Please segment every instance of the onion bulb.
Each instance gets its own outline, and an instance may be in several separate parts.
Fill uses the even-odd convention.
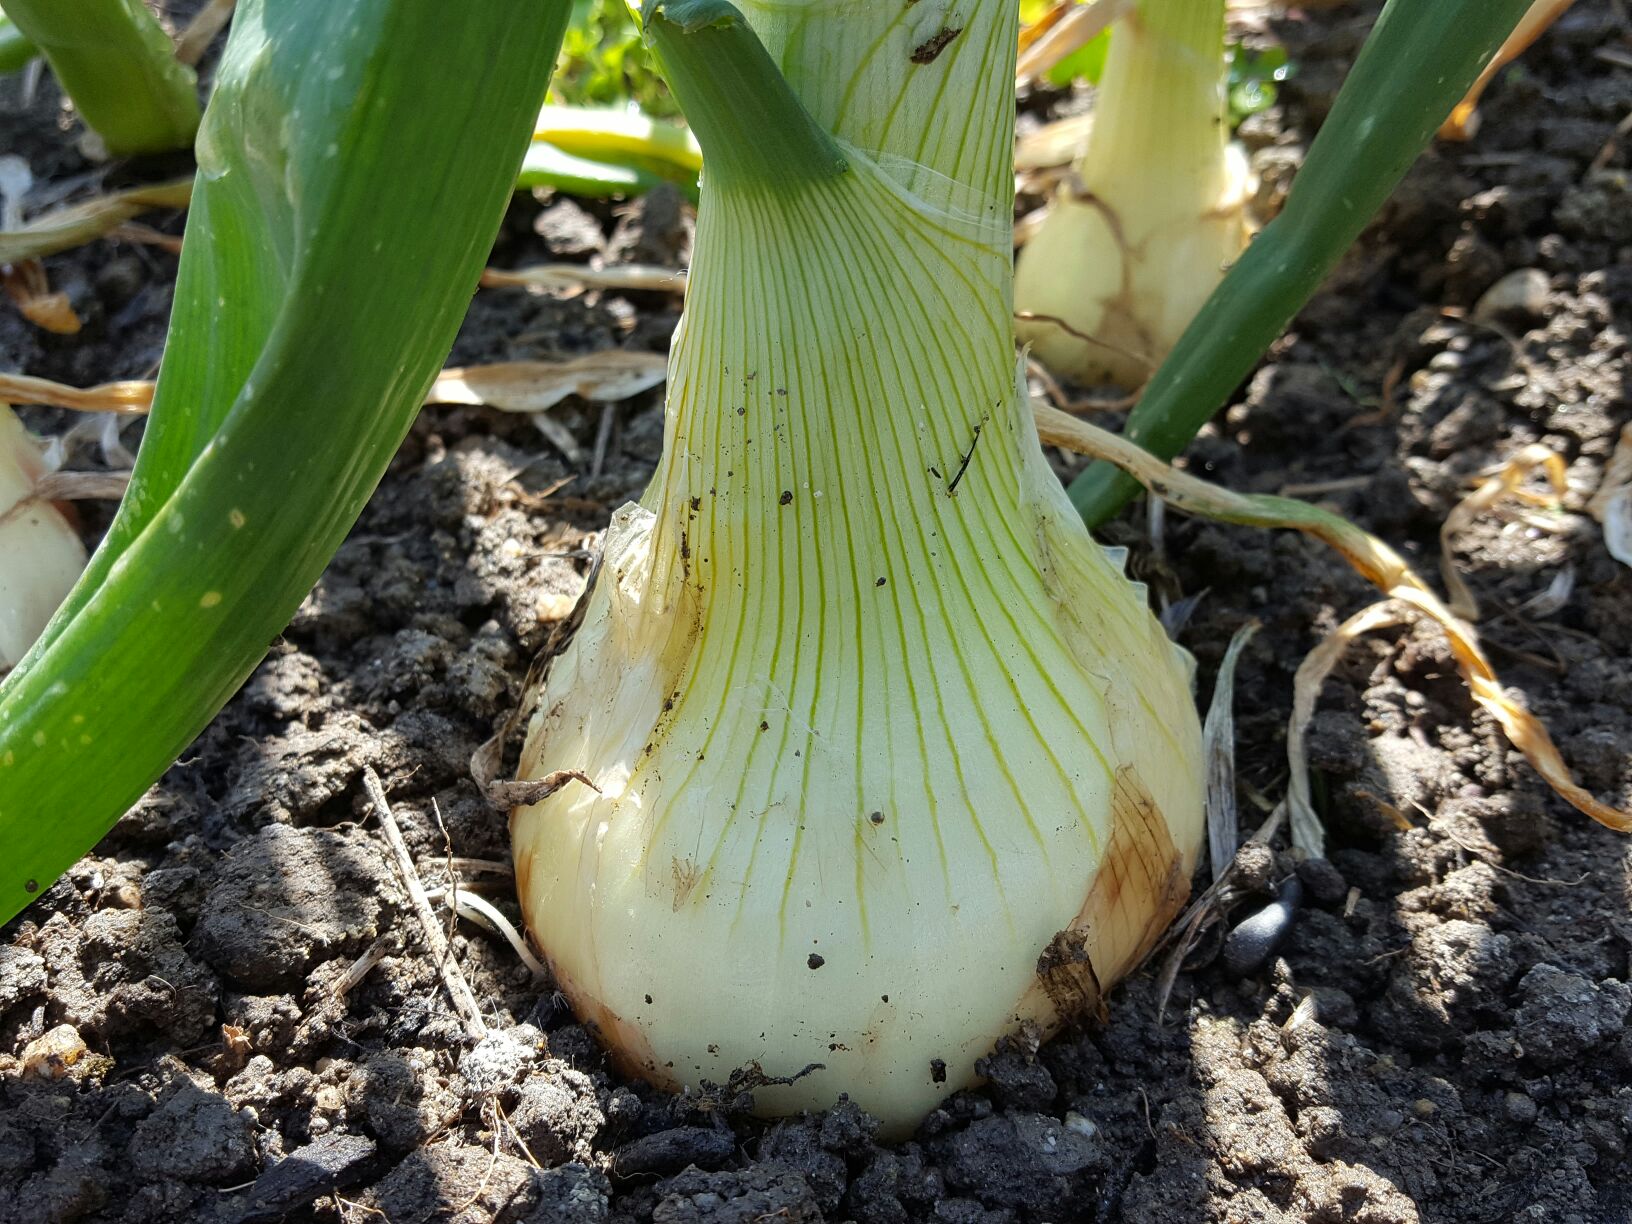
[[[1228,142],[1223,77],[1223,0],[1138,0],[1114,26],[1084,154],[1018,257],[1015,290],[1020,336],[1053,372],[1086,383],[1109,381],[1136,388],[1149,378],[1242,250],[1249,235],[1244,212],[1250,178],[1244,151]]]
[[[1024,1021],[1048,1031],[1099,1009],[1101,992],[1140,958],[1184,901],[1202,830],[1200,740],[1186,656],[1170,643],[1118,563],[1090,539],[1042,455],[1013,355],[1011,272],[1013,5],[763,3],[743,15],[718,0],[670,0],[647,8],[647,36],[707,155],[687,304],[671,353],[663,459],[642,499],[615,514],[579,630],[547,670],[522,756],[523,779],[572,769],[588,777],[512,814],[513,851],[524,915],[561,988],[625,1069],[676,1090],[750,1066],[792,1082],[755,1092],[764,1112],[828,1107],[846,1093],[899,1135],[948,1094],[975,1081],[975,1061]]]
[[[46,625],[85,565],[87,555],[77,533],[50,502],[35,497],[35,485],[47,470],[42,453],[10,408],[0,403],[0,674],[15,666]]]

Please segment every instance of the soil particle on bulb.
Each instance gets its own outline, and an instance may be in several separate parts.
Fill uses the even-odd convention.
[[[938,57],[948,44],[962,32],[961,28],[944,27],[914,48],[910,56],[911,63],[921,65],[930,64]]]
[[[825,963],[825,958],[818,954],[813,952],[807,957],[807,965],[812,970],[820,969]]]

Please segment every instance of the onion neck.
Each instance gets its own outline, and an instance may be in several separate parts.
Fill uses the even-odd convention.
[[[686,313],[673,345],[663,464],[644,498],[669,546],[654,549],[654,560],[704,592],[748,587],[803,572],[817,590],[842,555],[861,616],[875,587],[962,541],[980,540],[1018,512],[1024,445],[1036,447],[1015,381],[1007,181],[1007,162],[988,150],[1011,145],[1012,102],[983,84],[1012,76],[985,57],[1014,55],[1013,13],[992,4],[923,64],[920,6],[935,23],[934,5],[783,5],[750,9],[785,65],[785,77],[738,11],[718,0],[666,0],[647,12],[646,26],[676,95],[692,119],[707,161]],[[934,104],[937,84],[960,105]],[[815,26],[830,24],[819,50]]]
[[[1095,119],[1078,174],[1084,187],[1118,214],[1124,227],[1134,230],[1150,229],[1173,216],[1201,216],[1225,192],[1225,154],[1228,133],[1223,85],[1224,0],[1144,0],[1113,27],[1110,50],[1096,103]]]

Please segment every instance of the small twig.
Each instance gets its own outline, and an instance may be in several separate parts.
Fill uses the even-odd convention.
[[[479,1041],[487,1035],[488,1029],[480,1014],[475,998],[454,957],[448,954],[448,947],[385,795],[381,782],[372,767],[365,767],[363,775],[365,787],[380,819],[382,830],[417,917],[427,949],[438,963],[443,983],[470,1036]]]
[[[498,1120],[508,1131],[511,1139],[534,1167],[542,1171],[543,1167],[531,1150],[519,1130],[509,1118],[498,1099],[494,1097],[493,1104]]]
[[[1497,871],[1527,883],[1539,885],[1561,887],[1578,887],[1590,878],[1590,873],[1583,872],[1576,880],[1569,880],[1532,876],[1513,869],[1493,860],[1477,847],[1463,840],[1447,827],[1437,827],[1433,830],[1440,833],[1470,856]]]
[[[378,963],[400,947],[400,939],[394,931],[389,931],[379,937],[349,968],[332,990],[332,997],[336,1000],[342,1000],[350,990],[356,987]]]
[[[432,803],[433,814],[444,841],[445,859],[445,867],[450,887],[456,887],[459,879],[453,865],[452,844],[440,812],[439,806],[433,796]],[[448,955],[454,935],[458,915],[456,906],[450,904],[444,936],[446,941],[444,956]]]
[[[1111,398],[1100,398],[1086,397],[1074,400],[1067,396],[1060,384],[1042,363],[1028,352],[1026,356],[1028,374],[1038,380],[1050,401],[1063,411],[1073,413],[1122,411],[1130,408],[1137,403],[1141,392],[1137,390],[1122,396]]]
[[[611,439],[616,411],[614,403],[609,401],[603,405],[593,449],[590,474],[592,479],[597,478],[602,474]]]
[[[1149,357],[1095,337],[1078,329],[1058,315],[1031,311],[1016,311],[1013,318],[1020,322],[1042,322],[1059,328],[1074,338],[1088,345],[1104,349],[1139,363],[1148,371],[1154,371],[1154,364]]]

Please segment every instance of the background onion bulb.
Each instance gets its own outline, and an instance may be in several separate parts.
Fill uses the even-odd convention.
[[[50,619],[85,565],[86,553],[77,533],[51,503],[35,497],[34,488],[47,469],[40,450],[10,408],[0,403],[0,674],[16,665]]]
[[[581,629],[549,672],[527,737],[521,776],[582,769],[599,789],[574,784],[512,816],[514,854],[525,917],[563,989],[625,1067],[669,1088],[721,1080],[749,1061],[780,1077],[820,1062],[824,1069],[755,1097],[765,1111],[826,1107],[846,1092],[898,1133],[974,1076],[974,1062],[1023,1019],[1050,1029],[1084,1009],[1150,945],[1182,902],[1202,829],[1199,733],[1184,656],[1167,641],[1136,588],[1086,533],[1042,456],[1013,360],[1008,244],[1015,6],[774,4],[748,13],[782,72],[729,5],[685,0],[648,13],[648,32],[708,158],[686,312],[671,357],[664,458],[641,502],[616,514]]]
[[[1244,247],[1248,236],[1244,210],[1251,179],[1245,152],[1228,141],[1223,82],[1224,0],[1141,0],[1114,25],[1086,149],[1037,230],[1018,254],[1015,293],[1022,319],[1018,333],[1053,372],[1086,383],[1107,380],[1138,387],[1151,376]]]

